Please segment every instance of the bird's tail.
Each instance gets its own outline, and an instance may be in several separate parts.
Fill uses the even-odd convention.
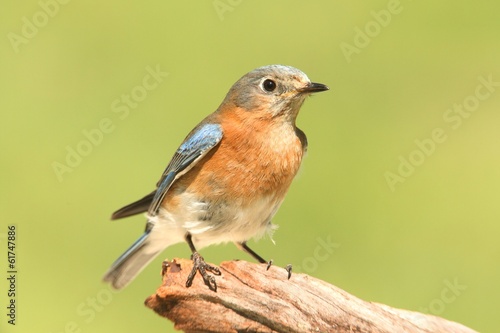
[[[146,231],[138,240],[117,259],[103,277],[103,281],[111,283],[112,287],[117,289],[121,289],[128,285],[155,257],[165,249],[168,244],[156,242],[154,242],[150,239],[148,239],[150,235],[150,231]]]

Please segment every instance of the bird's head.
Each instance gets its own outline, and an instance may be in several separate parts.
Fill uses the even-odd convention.
[[[270,118],[281,117],[289,121],[294,122],[302,104],[307,96],[313,93],[330,89],[324,84],[311,82],[305,73],[293,67],[281,65],[267,65],[253,70],[242,77],[232,86],[225,99],[222,106],[226,104],[232,105],[249,112],[255,117]]]

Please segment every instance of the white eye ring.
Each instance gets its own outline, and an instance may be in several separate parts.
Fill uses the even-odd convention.
[[[267,78],[268,79],[263,80],[261,84],[262,89],[266,92],[272,92],[276,89],[277,85],[275,81],[271,79]]]

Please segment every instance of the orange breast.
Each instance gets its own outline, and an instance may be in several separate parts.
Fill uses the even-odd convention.
[[[299,168],[305,149],[305,137],[299,138],[295,127],[287,122],[248,117],[244,117],[238,112],[249,112],[241,110],[224,116],[220,122],[223,128],[224,135],[220,143],[201,160],[187,173],[177,180],[170,192],[186,191],[198,193],[203,197],[224,201],[228,200],[239,200],[242,205],[269,195],[281,202]]]

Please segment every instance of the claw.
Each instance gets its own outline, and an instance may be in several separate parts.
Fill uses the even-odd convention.
[[[216,281],[213,275],[208,274],[207,271],[208,271],[216,275],[222,275],[218,267],[212,266],[206,263],[204,259],[198,252],[194,252],[192,256],[193,263],[193,267],[189,275],[186,282],[186,287],[190,287],[198,270],[201,274],[205,284],[209,287],[209,289],[216,292],[217,290],[217,286]]]
[[[284,267],[288,274],[288,281],[291,277],[292,273],[292,266],[293,265],[289,264]],[[273,262],[272,258],[267,264],[266,270],[269,270],[273,263]]]
[[[285,269],[288,273],[288,281],[291,277],[292,273],[292,266],[293,265],[289,264],[285,266]]]

